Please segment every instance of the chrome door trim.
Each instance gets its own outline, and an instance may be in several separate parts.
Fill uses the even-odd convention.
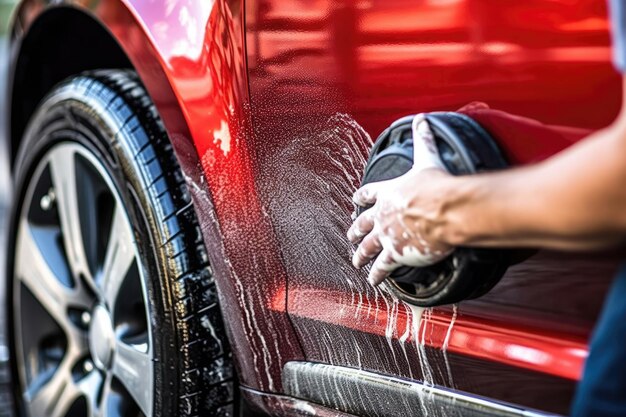
[[[469,394],[429,385],[418,382],[356,369],[317,363],[293,361],[286,363],[283,369],[283,387],[287,395],[355,415],[382,417],[413,416],[417,417],[450,416],[476,417],[481,416],[522,417],[552,417],[556,415],[525,409],[520,406],[502,403]]]

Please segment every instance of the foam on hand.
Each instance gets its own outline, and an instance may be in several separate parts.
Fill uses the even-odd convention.
[[[439,155],[435,141],[434,135],[424,114],[419,114],[414,117],[412,124],[414,154],[413,169],[421,170],[431,168],[436,168],[445,169]]]

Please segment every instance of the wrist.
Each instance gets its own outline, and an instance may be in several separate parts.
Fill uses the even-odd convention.
[[[440,213],[441,221],[436,231],[438,240],[452,246],[467,246],[495,232],[492,222],[496,219],[488,213],[490,208],[489,202],[490,188],[482,176],[465,176],[461,177],[453,177],[442,193],[444,197]]]
[[[465,184],[468,177],[455,177],[442,171],[433,171],[420,179],[420,183],[425,185],[416,188],[408,206],[407,218],[416,225],[421,224],[419,232],[427,242],[438,242],[452,246],[462,246],[468,238],[467,231],[464,226],[467,206],[471,198],[472,193],[469,187]]]

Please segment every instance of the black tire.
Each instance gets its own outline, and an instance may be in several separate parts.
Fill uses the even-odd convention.
[[[230,348],[226,337],[215,285],[190,194],[166,133],[153,104],[132,70],[101,70],[87,73],[71,78],[57,86],[42,102],[30,122],[20,148],[15,166],[16,195],[11,224],[15,226],[24,196],[24,190],[38,161],[47,150],[60,140],[67,141],[67,132],[71,132],[71,138],[97,156],[112,178],[126,207],[138,248],[139,259],[145,271],[154,349],[154,416],[215,416],[238,415],[238,393]],[[9,238],[8,286],[10,341],[13,359],[16,352],[12,297],[13,262],[16,231],[14,226]],[[15,402],[23,415],[22,388],[19,383],[15,385]],[[12,361],[14,382],[19,380],[16,361]],[[61,140],[56,132],[66,131]]]

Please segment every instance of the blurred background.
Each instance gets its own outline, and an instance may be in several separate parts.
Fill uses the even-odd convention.
[[[0,135],[5,135],[5,120],[4,122],[6,101],[4,98],[6,94],[6,84],[8,61],[8,50],[7,31],[11,13],[15,6],[16,0],[0,0],[0,98],[1,96],[0,105]],[[6,141],[1,136],[0,147],[0,220],[4,219],[4,211],[8,194],[8,187],[9,183],[8,176],[8,168],[5,157],[7,153],[4,148]]]
[[[16,0],[0,0],[0,97],[2,98],[0,101],[0,135],[5,135],[5,120],[4,122],[6,101],[4,98],[6,94],[6,84],[8,61],[8,50],[7,31],[11,13],[15,6]],[[4,215],[8,194],[8,189],[9,181],[8,168],[6,160],[6,152],[4,148],[6,142],[3,137],[0,137],[0,174],[0,220],[4,220]]]
[[[7,204],[9,196],[9,174],[7,156],[4,137],[6,130],[5,119],[6,107],[6,87],[8,62],[7,31],[8,25],[16,0],[0,0],[0,122],[0,165],[0,248],[5,248],[4,240],[6,223]],[[5,343],[5,318],[4,309],[0,309],[0,416],[10,416],[10,399],[8,381],[8,350]],[[0,250],[0,273],[4,273],[4,250]],[[4,288],[0,285],[0,305],[4,305]]]

